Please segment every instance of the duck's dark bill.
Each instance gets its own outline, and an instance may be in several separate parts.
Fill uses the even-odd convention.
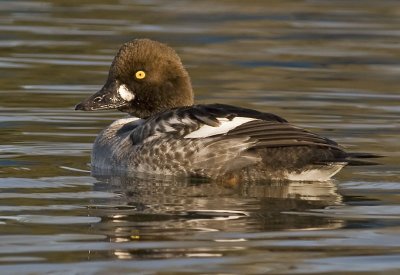
[[[135,99],[133,93],[127,89],[125,85],[120,85],[116,80],[111,82],[107,82],[100,91],[99,91],[75,106],[75,110],[91,111],[98,110],[116,109],[128,105],[131,100]]]

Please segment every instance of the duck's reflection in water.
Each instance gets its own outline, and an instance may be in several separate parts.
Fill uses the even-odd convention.
[[[124,216],[125,220],[134,220],[139,223],[144,222],[151,216],[150,220],[162,222],[173,221],[169,226],[176,228],[182,227],[188,229],[193,227],[196,223],[205,228],[220,230],[233,230],[238,229],[243,230],[245,226],[251,229],[283,229],[317,227],[323,228],[332,226],[328,220],[310,218],[283,214],[289,211],[304,211],[323,208],[341,203],[341,197],[337,192],[336,185],[332,182],[286,182],[282,183],[248,182],[233,186],[226,186],[216,182],[198,179],[133,177],[129,176],[96,176],[98,182],[95,188],[117,193],[120,197],[116,200],[108,201],[103,207],[113,214],[109,218]],[[237,224],[223,221],[241,219]]]
[[[190,234],[190,240],[196,239],[195,234],[212,242],[222,237],[225,241],[231,238],[229,234],[238,234],[242,232],[260,232],[282,230],[300,230],[337,228],[343,226],[343,221],[327,217],[317,217],[310,215],[296,215],[292,213],[324,208],[341,203],[341,198],[334,183],[330,182],[312,182],[304,183],[298,182],[276,183],[248,182],[235,186],[225,186],[215,182],[203,180],[194,180],[171,178],[154,178],[119,176],[95,176],[100,181],[95,185],[95,189],[117,193],[119,196],[111,201],[94,201],[92,207],[93,215],[102,217],[102,222],[93,226],[103,234],[109,236],[111,243],[152,241],[165,244],[166,240],[171,245],[179,243],[177,249],[185,254],[199,253],[197,248],[189,246],[184,241]],[[114,255],[119,258],[164,257],[163,249],[157,249],[157,255],[149,255],[155,251],[128,249],[116,249]],[[207,253],[215,252],[215,248],[211,247]],[[170,247],[166,253],[171,253]]]

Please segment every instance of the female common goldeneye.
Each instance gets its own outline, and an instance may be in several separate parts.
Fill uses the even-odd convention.
[[[136,39],[123,45],[113,60],[106,83],[101,90],[77,105],[74,109],[87,111],[109,109],[116,109],[134,116],[116,121],[101,132],[95,141],[92,154],[92,169],[114,172],[119,171],[130,171],[156,174],[194,176],[231,180],[245,179],[256,180],[282,180],[325,181],[329,179],[347,164],[360,162],[352,158],[375,157],[370,154],[347,153],[333,141],[288,123],[285,119],[273,114],[222,104],[193,105],[193,92],[189,75],[174,50],[164,44],[147,39]]]

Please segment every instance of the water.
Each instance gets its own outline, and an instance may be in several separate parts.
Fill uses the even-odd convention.
[[[274,273],[372,273],[400,271],[400,127],[400,18],[398,1],[233,1],[77,1],[0,1],[0,262],[2,273],[110,274],[123,273],[257,274]],[[167,43],[178,51],[192,77],[197,102],[234,104],[275,113],[294,123],[330,137],[352,151],[362,151],[384,155],[379,166],[348,167],[328,183],[250,184],[231,189],[209,182],[199,182],[182,179],[114,178],[92,178],[89,171],[91,145],[97,133],[112,121],[124,115],[114,112],[85,113],[73,111],[74,105],[101,87],[115,52],[123,42],[143,36]]]

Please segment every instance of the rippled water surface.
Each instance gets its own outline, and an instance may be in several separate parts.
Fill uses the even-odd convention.
[[[166,274],[181,273],[221,274],[310,273],[357,273],[400,272],[400,7],[398,1],[383,0],[379,1],[150,1],[129,0],[111,1],[69,1],[65,0],[21,1],[0,1],[0,266],[3,273],[109,274],[114,273]],[[83,113],[74,111],[73,106],[103,85],[111,61],[120,44],[131,39],[145,37],[165,42],[177,50],[190,73],[198,102],[234,104],[279,114],[294,123],[330,137],[352,151],[363,151],[384,155],[379,166],[347,167],[331,182],[274,184],[258,183],[229,188],[210,182],[198,182],[181,179],[92,178],[89,171],[91,145],[97,133],[112,121],[124,115],[116,112]]]

